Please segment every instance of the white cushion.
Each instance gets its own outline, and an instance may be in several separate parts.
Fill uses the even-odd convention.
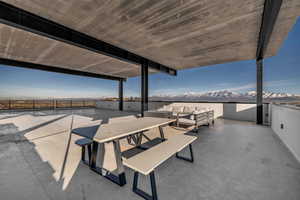
[[[157,109],[157,111],[165,111],[172,112],[172,107],[167,105],[165,105],[161,108]]]
[[[191,125],[195,125],[196,121],[195,123],[195,120],[193,120],[185,118],[179,118],[178,122],[180,123],[178,124]]]
[[[207,112],[206,110],[197,110],[192,113],[194,114],[199,114]]]
[[[197,109],[194,107],[188,106],[184,106],[184,108],[183,112],[186,113],[192,113]]]

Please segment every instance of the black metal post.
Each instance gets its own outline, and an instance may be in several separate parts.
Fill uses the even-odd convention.
[[[79,76],[83,76],[97,78],[111,80],[124,80],[126,79],[122,78],[114,76],[106,75],[102,74],[92,73],[84,71],[75,70],[63,68],[52,66],[42,64],[38,64],[27,62],[14,60],[10,59],[0,58],[0,66],[3,65],[18,67],[23,68],[33,69],[45,71],[60,73],[66,74],[70,74]],[[1,23],[1,19],[0,21]]]
[[[143,118],[144,116],[144,112],[148,110],[148,63],[149,62],[145,61],[142,63],[141,70],[141,114]]]
[[[272,34],[277,18],[279,14],[282,3],[282,0],[265,0],[263,13],[259,36],[258,38],[258,42],[256,55],[257,75],[257,96],[256,100],[257,106],[257,124],[263,124],[263,61],[266,50]]]
[[[257,124],[263,124],[263,59],[258,59],[257,61],[256,59],[257,71],[257,94],[256,98],[257,110]]]
[[[122,111],[123,111],[123,100],[124,102],[123,95],[123,82],[121,79],[119,82],[119,110]]]

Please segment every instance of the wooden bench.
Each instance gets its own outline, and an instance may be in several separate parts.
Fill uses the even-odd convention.
[[[174,155],[176,155],[177,158],[192,162],[194,161],[192,147],[192,143],[198,138],[194,136],[184,135],[180,134],[173,137],[141,153],[140,153],[135,156],[128,159],[123,160],[124,165],[134,170],[133,191],[135,193],[147,200],[157,200],[157,195],[154,171],[158,166],[168,159]],[[150,179],[152,195],[148,194],[137,187],[138,183],[138,177],[139,173],[140,173],[146,176],[150,174]],[[190,154],[190,158],[180,156],[180,155],[177,153],[189,145]]]
[[[75,141],[75,144],[79,146],[81,146],[82,150],[82,154],[81,158],[82,162],[83,162],[89,165],[90,167],[92,150],[92,145],[93,141],[87,138],[81,138],[83,139],[79,139]],[[85,148],[87,148],[88,152],[88,161],[86,161],[85,156]]]

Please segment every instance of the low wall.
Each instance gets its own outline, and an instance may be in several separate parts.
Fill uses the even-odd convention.
[[[194,106],[207,108],[211,108],[214,110],[216,118],[221,117],[228,119],[237,120],[256,122],[256,104],[238,103],[205,103],[199,102],[195,103],[183,102],[149,102],[149,110],[154,110],[163,107],[164,105],[187,106]],[[96,101],[96,107],[100,108],[107,109],[117,110],[119,105],[117,101]],[[139,113],[141,106],[140,102],[124,102],[124,111],[135,111]],[[265,117],[268,112],[268,105],[266,103],[264,107]],[[266,116],[265,121],[266,124],[268,122],[268,118]]]
[[[223,105],[224,107],[223,108],[224,112],[223,117],[227,119],[237,120],[244,121],[248,121],[255,122],[256,120],[256,104],[252,104],[236,103],[224,103]],[[270,120],[269,119],[269,104],[265,104],[263,105],[264,123],[267,124],[268,124]]]
[[[300,163],[300,110],[299,108],[276,105],[272,104],[274,105],[271,105],[271,126],[273,130],[282,141],[292,153]]]

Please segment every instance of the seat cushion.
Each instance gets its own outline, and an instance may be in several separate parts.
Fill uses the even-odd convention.
[[[180,123],[178,124],[190,125],[191,125],[191,126],[196,124],[196,121],[191,119],[183,118],[179,118],[178,122]]]
[[[172,114],[172,112],[166,111],[146,111],[145,113],[144,111],[144,116],[147,117],[157,117],[166,118],[170,118]]]

